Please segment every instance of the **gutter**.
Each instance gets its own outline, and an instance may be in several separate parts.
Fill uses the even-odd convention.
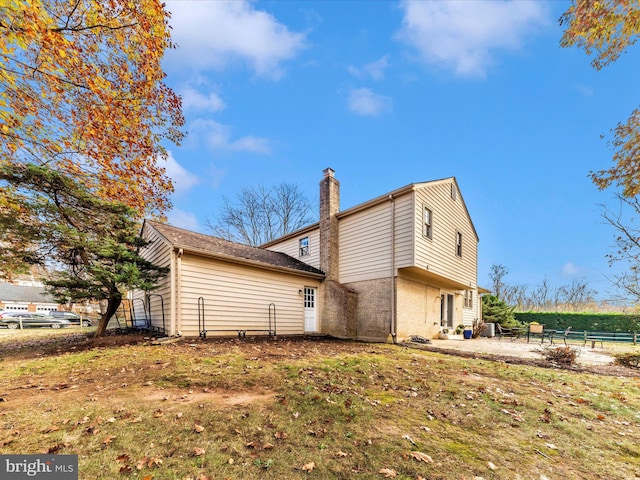
[[[396,313],[396,308],[397,300],[396,296],[395,263],[395,203],[393,193],[388,196],[390,202],[391,212],[391,267],[391,317],[390,334],[392,343],[396,343],[397,336]]]

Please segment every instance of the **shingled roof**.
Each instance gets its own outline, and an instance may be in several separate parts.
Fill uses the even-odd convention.
[[[175,248],[182,248],[183,250],[225,260],[256,265],[281,270],[289,270],[317,277],[324,277],[324,272],[281,252],[277,252],[228,241],[220,238],[191,231],[146,219],[145,223],[151,226]]]
[[[58,303],[49,295],[48,295],[43,287],[16,285],[2,282],[0,285],[0,301],[7,302],[18,302],[41,303]]]

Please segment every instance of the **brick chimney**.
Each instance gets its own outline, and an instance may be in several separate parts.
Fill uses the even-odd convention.
[[[324,177],[320,184],[320,217],[319,221],[320,225],[320,269],[324,271],[327,280],[332,280],[337,281],[339,276],[339,261],[338,240],[339,230],[336,215],[339,211],[340,205],[340,183],[334,176],[334,169],[327,168],[323,171]]]

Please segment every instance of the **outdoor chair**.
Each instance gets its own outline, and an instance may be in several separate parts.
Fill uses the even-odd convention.
[[[496,323],[497,334],[498,334],[499,339],[502,339],[502,337],[510,337],[512,341],[518,338],[520,333],[519,329],[515,328],[511,328],[503,327],[498,323]]]
[[[570,325],[565,331],[563,337],[563,341],[564,339],[565,346],[569,346],[567,344],[567,339],[572,329],[572,328]]]
[[[541,337],[541,343],[544,343],[544,338],[550,334],[544,331],[544,325],[538,324],[533,324],[529,326],[527,334],[527,343],[529,343],[531,337]]]
[[[563,333],[563,339],[565,346],[568,346],[567,342],[567,338],[573,328],[570,326],[563,331],[565,332],[559,331],[557,331],[553,330],[549,331],[548,336],[549,339],[551,344],[554,344],[554,338],[555,334],[562,333]]]

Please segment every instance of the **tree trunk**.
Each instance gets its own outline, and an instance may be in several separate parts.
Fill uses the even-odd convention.
[[[97,329],[95,333],[95,337],[99,337],[103,336],[106,331],[107,326],[111,318],[116,312],[120,305],[122,301],[122,296],[119,291],[116,293],[112,293],[112,295],[107,301],[107,305],[106,309],[104,313],[101,317],[98,324]]]

